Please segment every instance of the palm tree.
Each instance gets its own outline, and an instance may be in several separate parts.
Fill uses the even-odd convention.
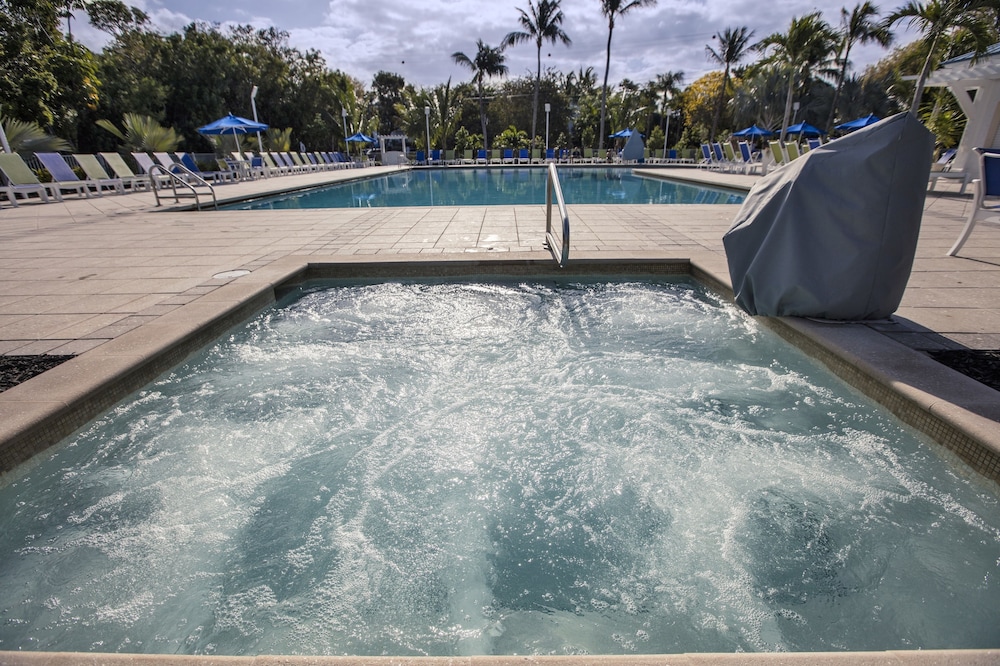
[[[126,113],[123,117],[124,130],[120,129],[107,119],[97,119],[96,124],[120,139],[129,150],[138,151],[174,151],[182,141],[182,137],[172,128],[164,128],[152,117],[138,114]]]
[[[683,83],[684,72],[678,72],[666,71],[668,72],[656,75],[656,80],[649,83],[648,86],[652,93],[662,93],[663,97],[662,99],[661,114],[665,121],[664,134],[664,149],[666,149],[668,140],[669,122],[668,117],[669,111],[668,106],[671,98],[680,92],[679,88]]]
[[[908,26],[918,28],[923,35],[922,40],[927,52],[917,83],[910,111],[916,115],[919,108],[926,80],[936,59],[940,57],[940,50],[947,38],[960,30],[974,44],[974,52],[977,57],[983,55],[994,40],[993,28],[997,23],[1000,10],[1000,0],[930,0],[926,4],[911,0],[885,18],[884,25],[889,27],[903,20]]]
[[[29,122],[12,119],[7,119],[0,115],[0,129],[4,130],[4,135],[10,148],[14,152],[30,155],[35,152],[51,152],[70,151],[72,147],[67,140],[49,134],[35,122]]]
[[[599,143],[598,150],[603,151],[607,105],[608,81],[612,37],[616,18],[623,16],[633,9],[641,7],[651,7],[657,5],[657,0],[601,0],[602,12],[607,18],[609,30],[607,43],[606,60],[601,100],[601,111],[599,129]]]
[[[874,21],[879,12],[879,8],[867,0],[862,4],[856,5],[852,11],[848,12],[846,8],[841,8],[841,40],[836,60],[840,64],[840,68],[833,100],[831,105],[826,130],[831,131],[833,124],[837,107],[844,83],[846,79],[850,52],[854,44],[865,44],[875,42],[886,48],[892,41],[893,36],[886,24]]]
[[[725,99],[732,65],[739,63],[749,52],[751,48],[749,42],[754,34],[746,25],[736,29],[726,28],[721,34],[714,37],[719,40],[719,47],[718,51],[707,45],[706,49],[709,59],[720,65],[724,66],[724,73],[709,135],[709,140],[714,141],[716,131]]]
[[[541,70],[541,52],[543,43],[547,41],[553,44],[559,41],[568,46],[572,42],[560,26],[564,18],[560,6],[561,0],[540,0],[537,6],[529,0],[529,13],[519,8],[520,15],[519,22],[524,29],[524,32],[511,32],[503,40],[504,47],[533,40],[537,49],[537,67],[533,98],[531,136],[531,147],[534,148],[536,133]]]
[[[473,60],[462,52],[453,53],[452,57],[455,62],[468,68],[473,72],[473,80],[477,85],[478,96],[483,135],[483,149],[488,151],[486,105],[486,100],[483,85],[483,79],[487,77],[502,76],[506,75],[508,69],[505,63],[506,57],[503,53],[504,47],[490,47],[480,39],[477,42],[477,54]]]
[[[798,18],[793,17],[788,33],[774,33],[764,38],[753,48],[764,51],[771,50],[765,61],[776,65],[785,70],[788,79],[784,114],[780,139],[784,141],[791,114],[794,91],[797,80],[807,81],[812,69],[829,61],[834,49],[836,35],[827,23],[822,20],[820,11]]]

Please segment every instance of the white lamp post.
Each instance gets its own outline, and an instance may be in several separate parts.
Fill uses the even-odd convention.
[[[429,119],[431,110],[429,106],[424,107],[425,118],[426,136],[427,140],[426,144],[425,163],[429,165],[430,161],[430,150]]]
[[[254,122],[259,122],[255,102],[255,98],[258,91],[258,86],[254,85],[251,92],[251,100],[253,116]],[[263,153],[262,141],[259,130],[257,131],[257,135],[259,151]]]
[[[342,114],[343,126],[345,141],[345,151],[349,158],[349,145],[347,142],[348,135],[347,132],[347,126],[346,119],[347,121],[348,112],[346,108],[342,108]]]
[[[800,108],[800,102],[796,101],[793,104],[793,125],[797,123],[797,115]]]
[[[545,142],[546,154],[549,147],[549,116],[551,109],[551,103],[546,103],[544,107],[545,112],[546,116],[546,129]]]
[[[671,109],[667,106],[665,109],[665,127],[664,138],[663,155],[663,159],[667,158],[669,126],[669,121],[671,113]]]

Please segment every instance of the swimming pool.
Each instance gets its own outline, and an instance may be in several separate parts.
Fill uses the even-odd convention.
[[[970,647],[995,645],[1000,609],[995,581],[1000,528],[996,497],[941,462],[934,449],[733,308],[688,282],[399,282],[307,288],[270,309],[39,459],[1,490],[0,649],[242,654],[541,654]]]
[[[485,168],[447,168],[402,170],[396,174],[375,177],[221,207],[226,210],[268,210],[364,207],[476,206],[544,204],[547,173],[543,167]],[[560,167],[560,181],[567,204],[741,204],[745,194],[729,190],[636,175],[631,169],[592,167]]]

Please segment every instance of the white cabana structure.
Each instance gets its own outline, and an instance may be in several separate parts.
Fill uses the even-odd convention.
[[[926,86],[944,86],[950,88],[967,118],[967,123],[951,167],[952,179],[962,173],[963,185],[980,176],[978,155],[974,149],[978,147],[1000,148],[1000,44],[994,44],[976,61],[972,52],[946,61],[926,80]]]
[[[387,135],[378,135],[381,158],[382,165],[391,165],[404,164],[408,163],[407,154],[407,136],[399,131],[395,131]],[[396,150],[396,145],[392,145],[387,149],[387,143],[397,144],[401,141],[401,150]]]

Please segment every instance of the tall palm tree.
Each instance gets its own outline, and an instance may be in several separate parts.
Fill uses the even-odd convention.
[[[602,12],[607,18],[609,30],[607,43],[606,60],[601,99],[601,111],[599,129],[599,151],[603,151],[607,108],[608,81],[612,36],[617,17],[622,17],[633,9],[643,7],[651,7],[657,5],[657,0],[601,0]]]
[[[994,34],[992,28],[996,26],[1000,12],[1000,0],[930,0],[925,3],[910,0],[886,18],[884,23],[887,28],[903,20],[910,26],[918,28],[923,34],[922,41],[928,51],[918,78],[910,111],[916,115],[919,108],[926,80],[935,61],[941,57],[941,48],[949,36],[958,31],[964,32],[974,46],[976,57],[983,55],[992,43]]]
[[[837,106],[847,74],[850,52],[854,44],[865,44],[874,42],[886,47],[892,42],[893,36],[887,25],[875,21],[880,9],[867,0],[863,3],[857,5],[849,13],[846,8],[841,8],[841,19],[840,44],[836,58],[840,68],[835,91],[828,118],[826,130],[831,131],[835,117]]]
[[[655,81],[649,83],[650,89],[655,93],[662,93],[661,115],[664,119],[665,123],[664,132],[664,150],[668,141],[669,122],[668,117],[669,112],[668,105],[673,96],[679,93],[679,88],[683,83],[684,72],[676,72],[668,71],[661,74],[657,74]]]
[[[719,43],[718,51],[707,45],[706,50],[709,59],[724,67],[723,79],[715,109],[709,137],[713,142],[725,99],[732,66],[738,64],[751,50],[750,40],[754,33],[746,25],[735,29],[727,27],[722,33],[715,36]]]
[[[477,53],[474,59],[470,58],[462,52],[453,52],[452,57],[455,62],[468,68],[473,72],[473,80],[477,86],[478,97],[483,134],[483,149],[488,151],[486,104],[483,82],[484,78],[506,75],[508,69],[505,63],[506,57],[503,52],[504,47],[491,47],[478,38],[477,43]]]
[[[784,140],[791,115],[793,95],[798,80],[807,81],[814,68],[829,61],[835,49],[836,35],[827,23],[822,20],[820,11],[799,18],[793,17],[787,33],[774,33],[764,38],[754,48],[763,51],[771,50],[764,61],[784,69],[788,78],[783,124],[779,139]]]
[[[523,42],[534,41],[537,51],[537,66],[532,109],[531,148],[535,146],[541,70],[541,52],[543,43],[547,41],[555,44],[560,41],[567,46],[571,44],[571,40],[561,28],[561,24],[564,18],[560,5],[561,0],[540,0],[537,6],[529,0],[529,13],[517,7],[521,15],[519,21],[524,31],[520,32],[516,31],[508,34],[503,41],[504,47]]]

